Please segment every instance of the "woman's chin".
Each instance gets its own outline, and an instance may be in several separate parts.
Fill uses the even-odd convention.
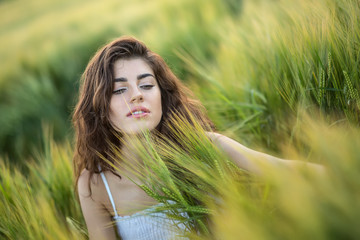
[[[135,128],[130,128],[125,130],[125,131],[123,130],[122,132],[127,135],[137,135],[145,133],[150,132],[156,128],[152,127],[150,129],[148,126],[138,126]]]

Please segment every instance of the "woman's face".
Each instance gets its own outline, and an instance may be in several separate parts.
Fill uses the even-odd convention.
[[[114,85],[112,96],[110,100],[110,119],[114,128],[128,134],[132,134],[139,133],[143,130],[153,130],[160,122],[162,115],[162,111],[161,94],[160,89],[151,67],[141,58],[133,58],[131,59],[120,59],[115,62],[113,67],[114,75],[113,83]]]

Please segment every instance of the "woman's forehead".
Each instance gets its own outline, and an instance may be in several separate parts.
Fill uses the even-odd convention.
[[[128,58],[124,59],[119,59],[115,61],[113,65],[113,69],[114,77],[116,78],[136,75],[140,74],[147,73],[154,75],[153,69],[150,66],[144,59],[140,58],[134,58],[126,59]]]

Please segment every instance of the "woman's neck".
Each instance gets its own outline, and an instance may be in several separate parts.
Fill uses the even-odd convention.
[[[145,139],[143,135],[142,136],[138,135],[127,135],[122,138],[122,140],[121,149],[119,153],[121,161],[119,161],[117,165],[119,168],[119,170],[127,172],[132,172],[132,173],[136,172],[140,173],[141,170],[143,165],[143,160],[142,156],[146,146],[144,144],[146,140]]]

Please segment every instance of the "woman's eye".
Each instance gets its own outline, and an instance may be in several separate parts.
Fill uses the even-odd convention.
[[[119,89],[115,90],[114,89],[113,94],[121,94],[125,92],[126,90],[126,88],[121,88]]]
[[[147,85],[143,85],[139,87],[146,90],[149,90],[154,87],[154,85],[148,84]]]

